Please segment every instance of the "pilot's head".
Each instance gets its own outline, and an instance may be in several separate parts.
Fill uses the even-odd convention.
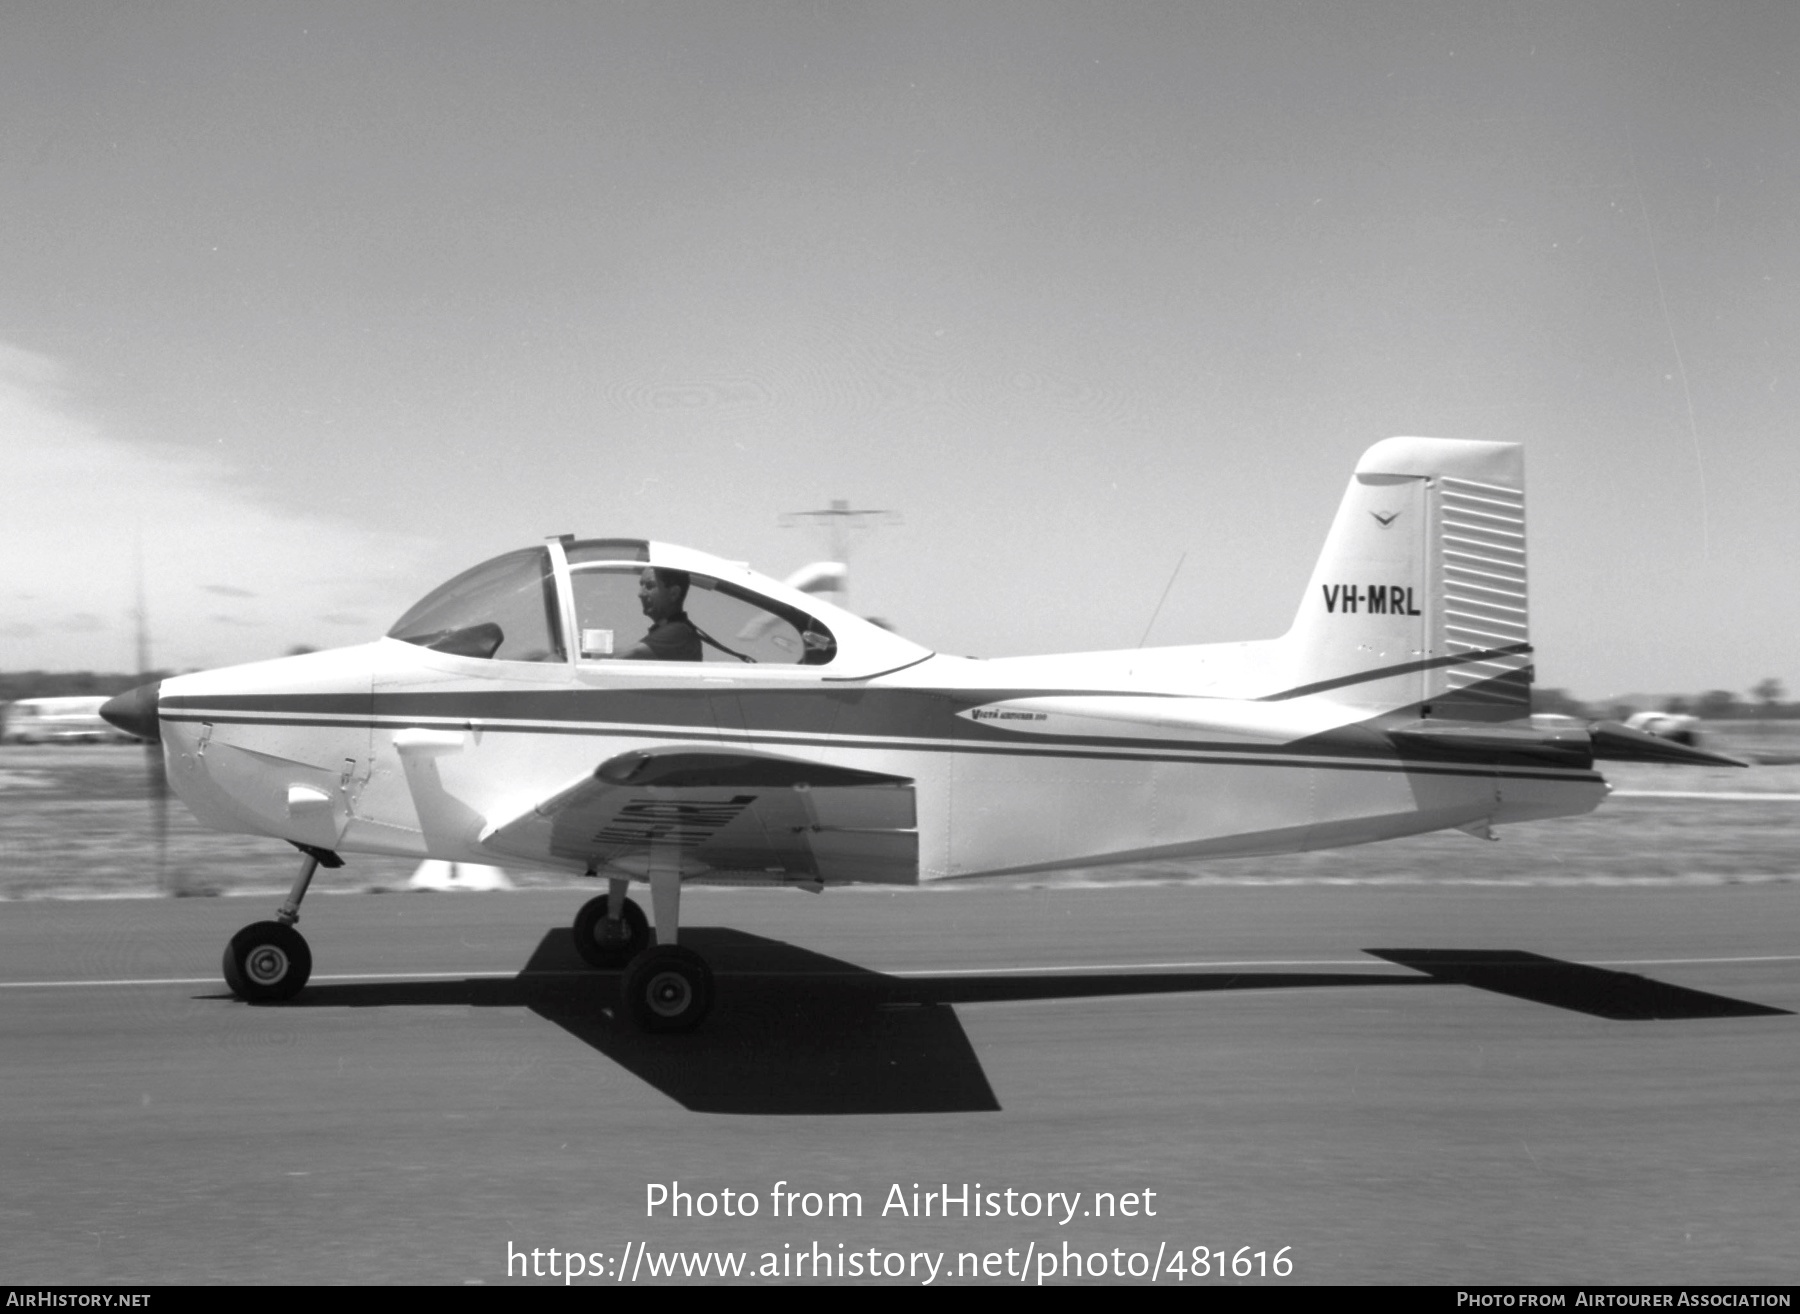
[[[669,619],[682,612],[690,583],[688,572],[672,569],[648,567],[641,571],[639,589],[640,604],[646,616],[657,622]]]

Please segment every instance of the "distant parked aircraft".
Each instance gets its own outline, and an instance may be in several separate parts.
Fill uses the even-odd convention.
[[[101,717],[100,709],[108,701],[106,696],[70,696],[18,700],[6,706],[3,739],[9,743],[77,743],[132,742],[134,738],[116,729]]]
[[[1664,712],[1644,711],[1633,715],[1624,723],[1630,728],[1643,731],[1684,745],[1695,746],[1700,742],[1699,720],[1697,716]]]

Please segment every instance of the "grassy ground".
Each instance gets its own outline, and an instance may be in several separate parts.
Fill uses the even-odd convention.
[[[1454,831],[1347,850],[1187,864],[1147,864],[1020,879],[1019,885],[1324,882],[1358,884],[1429,883],[1693,885],[1800,881],[1800,796],[1800,722],[1709,723],[1705,746],[1774,761],[1744,769],[1614,764],[1605,771],[1617,794],[1592,815],[1505,828],[1501,843],[1484,843]],[[222,834],[201,828],[178,802],[170,802],[166,868],[160,882],[141,749],[129,746],[30,746],[0,745],[0,898],[202,895],[286,888],[297,863],[293,850],[279,841]],[[402,890],[417,864],[409,860],[356,857],[342,870],[318,872],[315,890]],[[572,885],[565,876],[512,870],[518,885]]]

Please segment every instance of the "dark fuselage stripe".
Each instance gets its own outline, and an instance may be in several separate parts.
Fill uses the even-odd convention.
[[[868,736],[851,739],[751,733],[717,728],[705,731],[585,723],[521,724],[472,718],[444,718],[434,729],[480,728],[483,732],[584,736],[604,738],[659,739],[755,746],[801,747],[861,751],[953,753],[1111,761],[1225,765],[1580,782],[1600,779],[1595,773],[1579,768],[1534,770],[1527,768],[1480,764],[1452,765],[1393,757],[1359,762],[1274,748],[1220,749],[1198,744],[1177,750],[1167,745],[1135,752],[1054,741],[1043,745],[950,743]],[[357,729],[373,731],[411,728],[414,723],[330,718],[295,719],[190,713],[164,715],[164,719],[175,722]]]
[[[1532,649],[1530,643],[1519,643],[1498,648],[1402,663],[1304,685],[1261,697],[1254,701],[1281,701],[1411,673],[1461,664],[1488,661],[1502,656],[1531,654]]]

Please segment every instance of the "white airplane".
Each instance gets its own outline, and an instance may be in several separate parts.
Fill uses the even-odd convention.
[[[24,744],[47,743],[96,743],[112,741],[126,742],[129,737],[101,719],[101,709],[109,700],[104,696],[84,695],[20,699],[0,707],[0,741]]]
[[[643,1029],[677,1031],[698,1025],[714,997],[708,964],[677,941],[681,888],[696,881],[818,888],[859,882],[897,885],[1105,864],[1314,850],[1455,827],[1486,838],[1498,824],[1585,813],[1606,795],[1597,757],[1742,764],[1614,724],[1535,724],[1531,716],[1522,449],[1509,444],[1395,437],[1360,459],[1289,633],[1271,641],[986,660],[940,655],[798,589],[697,551],[637,539],[556,537],[476,566],[428,594],[375,643],[160,680],[112,700],[105,713],[115,725],[160,744],[169,784],[205,825],[291,841],[304,859],[277,918],[244,928],[225,950],[225,981],[247,1001],[286,1000],[306,984],[312,953],[293,925],[313,871],[351,853],[555,868],[607,882],[574,918],[575,946],[595,969],[623,969],[622,1002]],[[648,884],[656,934],[627,892],[634,881]]]
[[[1693,715],[1651,711],[1640,711],[1629,716],[1624,723],[1631,728],[1688,745],[1697,745],[1701,742],[1700,718]]]

